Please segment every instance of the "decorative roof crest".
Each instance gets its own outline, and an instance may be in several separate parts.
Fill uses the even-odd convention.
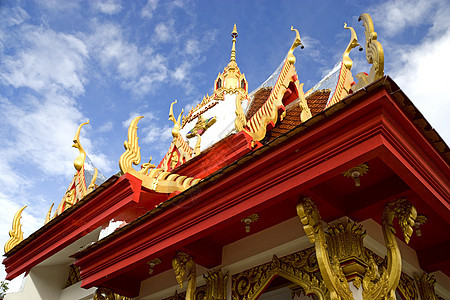
[[[304,46],[301,41],[299,31],[291,26],[291,31],[295,31],[296,35],[296,37],[289,51],[288,52],[287,59],[291,65],[295,64],[296,58],[293,54],[294,50],[299,46],[301,46],[301,49],[304,49]]]
[[[173,107],[176,102],[177,104],[177,100],[175,100],[171,103],[170,107],[169,116],[169,120],[173,121],[174,125],[173,129],[172,130],[172,135],[174,139],[178,137],[179,136],[179,132],[182,126],[181,124],[182,120],[182,116],[184,112],[184,109],[182,109],[180,115],[179,113],[178,119],[175,119],[173,112]]]
[[[79,149],[79,154],[74,161],[74,166],[76,171],[72,180],[62,199],[55,212],[53,218],[57,216],[63,212],[63,211],[72,206],[89,193],[95,188],[95,182],[97,178],[98,172],[97,168],[94,168],[94,173],[89,186],[86,182],[85,175],[85,171],[84,167],[86,159],[86,153],[80,142],[80,135],[81,129],[84,125],[89,124],[89,120],[81,124],[80,124],[75,134],[72,147]],[[52,204],[46,216],[45,224],[49,222],[52,218],[51,215],[52,209],[54,204]]]
[[[352,91],[355,91],[380,78],[384,76],[384,52],[381,43],[377,39],[377,34],[374,30],[373,21],[369,14],[364,13],[359,17],[358,21],[363,21],[363,26],[365,27],[366,47],[366,58],[368,63],[372,65],[369,75],[365,73],[359,73],[355,76],[359,82],[352,87]]]
[[[10,239],[5,243],[4,250],[6,254],[8,252],[22,241],[23,241],[23,233],[21,228],[22,226],[20,222],[22,211],[28,206],[23,207],[17,211],[13,219],[12,225],[12,229],[13,230],[9,231]]]
[[[138,144],[137,128],[138,121],[144,116],[137,116],[131,123],[128,130],[128,138],[124,143],[125,151],[121,156],[119,160],[119,165],[122,173],[128,173],[142,180],[142,185],[157,192],[164,193],[170,193],[176,191],[182,191],[198,183],[202,179],[197,179],[168,172],[161,168],[157,168],[153,165],[148,165],[139,171],[135,170],[132,165],[138,165],[141,159],[140,148]],[[178,120],[173,122],[179,125]],[[175,121],[172,110],[171,115]],[[172,107],[176,101],[172,103]],[[181,119],[181,113],[180,115],[179,120]],[[180,137],[177,134],[177,139]]]
[[[347,47],[343,55],[343,63],[346,68],[350,70],[352,68],[353,62],[350,58],[349,55],[352,49],[358,46],[360,47],[359,50],[362,51],[363,49],[358,42],[357,36],[355,31],[353,27],[348,27],[346,22],[345,24],[344,22],[344,27],[345,29],[349,29],[351,32],[351,38]]]
[[[89,124],[89,119],[88,121],[81,124],[79,126],[74,137],[73,142],[74,144],[71,146],[78,149],[80,154],[79,155],[75,160],[74,162],[74,166],[77,171],[80,171],[85,162],[86,157],[86,153],[82,146],[81,145],[80,140],[79,138],[82,126]]]
[[[235,22],[231,36],[233,37],[232,42],[232,48],[231,53],[230,62],[228,65],[229,67],[233,66],[233,67],[237,66],[236,63],[236,48],[235,50],[236,37],[238,36],[237,27],[236,29],[236,24]]]

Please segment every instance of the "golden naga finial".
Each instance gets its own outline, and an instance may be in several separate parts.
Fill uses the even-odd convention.
[[[237,27],[236,29],[236,24],[235,22],[231,36],[233,37],[232,42],[232,48],[231,53],[230,64],[234,62],[235,64],[236,58],[236,48],[235,50],[236,37],[238,36]]]
[[[150,158],[148,162],[149,163],[146,163],[142,164],[141,169],[141,170],[137,171],[142,174],[147,175],[149,170],[156,167],[154,164],[151,164],[152,158],[152,156],[150,156]]]
[[[368,63],[372,65],[369,75],[367,75],[364,73],[359,73],[355,76],[358,80],[358,83],[354,85],[350,90],[355,91],[376,80],[384,76],[384,52],[381,43],[377,39],[377,34],[374,30],[373,22],[369,14],[364,13],[359,17],[358,21],[363,21],[363,26],[365,27],[366,47],[366,58]]]
[[[295,31],[296,33],[296,37],[289,51],[287,56],[287,60],[292,64],[295,64],[296,59],[293,53],[296,47],[297,48],[300,44],[302,50],[304,47],[301,41],[299,31],[291,26],[291,31]]]
[[[54,205],[54,204],[53,202],[46,216],[45,223],[43,224],[47,224],[51,219],[51,215],[52,209]]]
[[[177,100],[173,100],[175,101],[171,103],[169,114],[169,120],[173,121],[174,125],[172,132],[173,137],[176,138],[179,136],[179,130],[180,130],[182,125],[181,124],[182,116],[184,112],[184,109],[182,109],[180,115],[179,113],[178,119],[175,119],[173,112],[173,106],[176,102],[177,104]]]
[[[21,228],[22,226],[20,222],[22,211],[28,206],[24,206],[16,212],[12,224],[12,229],[13,230],[9,231],[10,238],[6,243],[4,247],[4,249],[5,253],[10,252],[9,251],[21,242],[23,241],[23,233]]]
[[[122,173],[126,173],[133,169],[131,164],[138,165],[141,159],[140,150],[138,143],[137,128],[138,130],[137,124],[139,120],[143,118],[143,116],[139,116],[134,118],[129,127],[128,132],[128,139],[124,143],[124,147],[126,150],[121,156],[119,160],[119,166],[122,172]]]
[[[359,50],[361,51],[363,50],[359,43],[358,42],[356,33],[353,27],[348,27],[346,22],[345,24],[344,22],[344,27],[345,29],[349,29],[351,32],[351,38],[349,43],[343,55],[343,63],[345,67],[349,70],[352,68],[353,62],[350,58],[349,55],[350,51],[354,48],[358,46],[360,46]]]
[[[363,26],[365,27],[366,45],[366,56],[368,63],[372,64],[372,66],[369,75],[369,83],[380,78],[384,75],[384,52],[381,43],[377,39],[377,34],[374,30],[373,21],[369,14],[364,13],[359,17],[358,21],[363,21]]]
[[[89,124],[89,119],[87,122],[80,124],[74,137],[72,147],[80,149],[79,150],[79,156],[75,159],[74,164],[75,169],[78,171],[80,171],[83,166],[85,162],[86,157],[86,153],[81,145],[79,138],[81,127],[87,124]]]

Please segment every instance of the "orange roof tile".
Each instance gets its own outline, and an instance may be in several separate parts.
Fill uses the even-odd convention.
[[[246,115],[247,120],[249,120],[261,107],[266,101],[270,95],[271,91],[272,91],[272,87],[265,87],[260,89],[255,93],[252,101]]]
[[[299,100],[297,99],[286,107],[286,115],[282,121],[277,123],[275,127],[270,131],[267,134],[263,142],[268,142],[287,132],[297,126],[301,123],[300,114],[301,112],[298,103]],[[324,110],[330,94],[330,90],[320,90],[316,91],[312,94],[306,99],[312,115],[313,116]]]

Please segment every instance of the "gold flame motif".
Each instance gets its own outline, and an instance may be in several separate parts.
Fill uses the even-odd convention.
[[[74,137],[72,147],[77,148],[79,151],[79,156],[75,159],[74,164],[75,169],[78,171],[84,166],[85,161],[86,157],[86,153],[81,145],[79,137],[82,126],[89,124],[89,119],[88,121],[81,124],[79,126]]]
[[[369,14],[364,13],[359,17],[358,21],[363,21],[363,26],[365,27],[366,49],[366,58],[368,63],[373,65],[372,66],[368,75],[363,72],[354,76],[358,79],[358,83],[352,87],[352,91],[355,91],[380,78],[384,76],[384,53],[383,48],[381,44],[377,39],[377,34],[374,30],[373,21]]]
[[[22,212],[27,206],[23,207],[17,211],[13,219],[12,225],[12,229],[13,230],[9,231],[10,238],[6,243],[4,247],[4,249],[5,253],[10,252],[9,251],[21,242],[23,241],[23,233],[21,228],[22,226],[20,221]]]
[[[352,68],[353,62],[350,58],[349,55],[350,51],[354,48],[361,45],[358,42],[357,36],[355,31],[353,27],[348,27],[346,23],[344,23],[344,27],[345,29],[349,29],[351,32],[351,38],[349,43],[343,55],[343,63],[346,68],[350,70]]]
[[[142,180],[142,185],[157,192],[164,193],[170,193],[176,191],[182,191],[198,183],[201,179],[184,176],[165,171],[161,168],[156,168],[151,164],[143,166],[144,171],[142,172],[135,170],[132,165],[138,165],[141,159],[140,150],[138,143],[137,128],[138,121],[143,117],[138,115],[131,123],[128,130],[128,140],[124,142],[125,151],[121,156],[119,160],[119,165],[121,170],[124,174],[128,173]]]

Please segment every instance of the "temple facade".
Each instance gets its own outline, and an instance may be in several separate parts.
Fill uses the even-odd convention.
[[[185,115],[173,101],[169,106],[169,120],[173,122],[172,141],[167,152],[157,165],[150,162],[138,166],[141,160],[137,116],[130,124],[124,145],[126,149],[119,160],[120,172],[108,179],[103,178],[87,157],[79,137],[84,122],[75,134],[74,145],[81,152],[74,163],[75,175],[55,212],[50,209],[45,219],[45,225],[25,239],[21,230],[21,209],[15,215],[3,262],[9,280],[26,273],[21,292],[7,294],[5,299],[171,299],[245,300],[256,299],[405,299],[450,299],[450,150],[401,89],[384,71],[384,53],[369,15],[364,13],[359,18],[365,29],[365,44],[360,45],[354,29],[345,25],[351,39],[336,67],[311,89],[304,93],[301,72],[295,68],[295,49],[303,47],[299,31],[291,27],[295,39],[278,69],[253,92],[249,93],[247,79],[238,66],[236,58],[237,27],[233,27],[230,61],[214,81],[213,94],[207,95]],[[356,47],[364,47],[371,70],[353,76],[350,52]]]

